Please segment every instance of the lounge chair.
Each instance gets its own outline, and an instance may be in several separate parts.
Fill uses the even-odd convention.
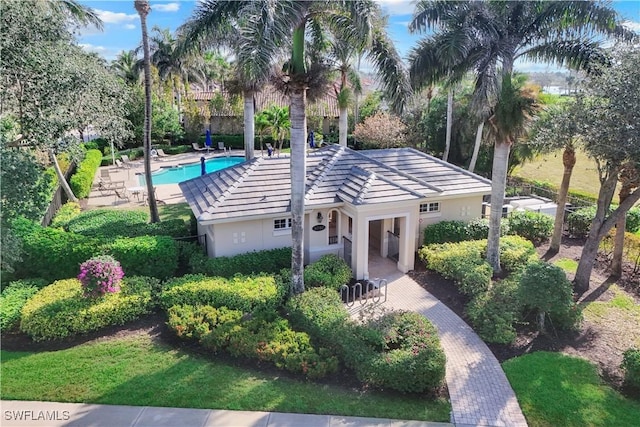
[[[226,151],[226,146],[225,148],[224,142],[220,141],[216,144],[218,145],[218,149],[224,151]]]
[[[109,181],[99,178],[97,188],[100,192],[102,196],[107,196],[114,193],[117,190],[125,190],[125,181],[113,181],[109,180]]]
[[[192,143],[192,146],[195,151],[205,151],[208,149],[200,147],[198,143]]]
[[[107,182],[111,182],[111,178],[109,170],[105,168],[101,169],[100,170],[100,177],[102,180]]]
[[[119,200],[125,200],[126,202],[130,202],[130,199],[126,187],[121,187],[123,188],[114,188],[113,190],[115,194],[115,198],[114,202],[116,202]]]
[[[121,159],[124,165],[129,168],[133,165],[133,162],[129,159],[128,155],[121,155]]]
[[[160,157],[169,157],[169,155],[165,154],[163,150],[164,149],[158,149],[156,150],[157,152],[157,156]]]
[[[127,169],[130,168],[130,165],[125,165],[120,159],[116,159],[115,161],[118,168],[123,168]]]

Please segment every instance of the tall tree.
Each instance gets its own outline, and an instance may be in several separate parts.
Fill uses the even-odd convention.
[[[618,221],[640,198],[640,188],[636,188],[627,194],[615,210],[611,210],[611,204],[617,183],[624,166],[629,163],[636,166],[640,163],[640,100],[637,95],[640,91],[640,75],[637,64],[640,63],[640,53],[636,47],[628,46],[619,49],[616,53],[611,67],[602,70],[600,75],[590,77],[582,89],[590,96],[585,98],[582,109],[575,114],[575,121],[579,123],[581,139],[588,154],[597,160],[601,186],[599,190],[596,213],[583,249],[574,280],[577,291],[584,291],[588,290],[590,278],[600,241]]]
[[[290,126],[289,113],[288,108],[274,105],[263,111],[260,115],[269,128],[273,140],[278,143],[278,155],[281,151],[283,142],[289,132]]]
[[[532,133],[536,135],[530,142],[530,144],[540,147],[545,151],[554,151],[562,148],[563,174],[556,201],[558,206],[555,217],[554,229],[549,248],[549,253],[557,253],[560,247],[564,225],[565,210],[572,172],[576,162],[576,156],[575,152],[579,138],[579,126],[575,119],[573,111],[575,107],[573,101],[559,105],[554,106],[538,121]]]
[[[151,171],[151,121],[152,107],[151,84],[151,62],[147,28],[147,16],[151,10],[148,0],[134,0],[134,7],[140,17],[141,25],[143,51],[144,71],[145,108],[144,119],[143,146],[144,156],[144,169],[147,191],[151,223],[155,223],[160,221],[155,194],[155,190],[153,186]]]
[[[596,35],[605,35],[631,39],[636,35],[622,26],[616,12],[605,3],[589,1],[533,1],[519,2],[498,0],[449,2],[436,0],[422,0],[417,3],[410,29],[417,31],[433,28],[434,34],[420,41],[410,54],[410,70],[413,82],[421,86],[445,78],[451,81],[459,81],[469,71],[475,72],[475,105],[481,122],[485,121],[499,98],[501,78],[512,74],[515,61],[520,57],[537,62],[549,62],[577,69],[591,70],[595,64],[606,62],[606,57],[592,37]],[[499,271],[499,237],[488,242],[487,256],[495,272]],[[499,203],[504,197],[499,196],[500,179],[493,179],[492,193],[496,193]],[[494,155],[504,157],[504,145],[494,151]],[[499,235],[499,228],[493,230],[494,235]],[[491,200],[494,207],[497,200]]]
[[[120,78],[129,86],[133,86],[140,83],[140,72],[143,66],[142,61],[139,60],[134,50],[124,51],[120,52],[115,60],[111,64],[111,68],[116,74]]]

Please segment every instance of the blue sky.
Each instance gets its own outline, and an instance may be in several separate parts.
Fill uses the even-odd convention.
[[[87,50],[96,52],[110,61],[114,59],[120,51],[133,49],[139,45],[141,36],[139,18],[133,6],[133,0],[122,1],[118,0],[102,1],[80,0],[81,3],[93,8],[104,22],[104,31],[101,32],[92,28],[83,29],[78,38],[79,43]],[[413,2],[409,0],[379,0],[384,10],[389,16],[389,23],[388,30],[400,53],[404,58],[419,36],[409,34],[408,27],[413,9]],[[169,28],[173,31],[189,18],[197,3],[196,0],[151,1],[152,11],[147,18],[149,31],[155,25],[164,28]],[[623,16],[627,26],[640,33],[640,0],[613,1],[613,7]],[[522,63],[517,67],[524,71],[555,71],[555,68],[541,64],[526,64]]]

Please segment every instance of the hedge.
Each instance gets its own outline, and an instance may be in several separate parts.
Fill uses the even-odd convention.
[[[45,228],[33,222],[23,219],[18,219],[11,224],[16,236],[22,241],[23,249],[22,257],[24,261],[16,265],[15,278],[40,277],[50,282],[60,279],[75,277],[78,273],[79,265],[83,262],[100,252],[102,242],[98,239],[85,237],[74,233],[70,233],[54,228]]]
[[[632,387],[640,390],[640,349],[635,348],[631,348],[623,352],[623,361],[621,365],[625,375],[625,383]]]
[[[307,266],[304,271],[304,278],[305,286],[309,288],[324,286],[338,291],[342,285],[348,284],[353,275],[351,269],[343,259],[334,254],[329,254],[323,256],[315,262]]]
[[[181,219],[168,220],[155,223],[148,223],[148,213],[144,211],[101,209],[85,211],[63,223],[66,230],[86,236],[92,236],[108,239],[122,237],[156,236],[160,235],[176,237],[182,237],[190,235],[188,225]]]
[[[89,150],[85,153],[85,157],[79,164],[75,173],[71,178],[69,184],[74,194],[79,198],[87,198],[90,194],[95,175],[102,161],[102,153],[98,150]]]
[[[458,220],[444,221],[426,226],[424,230],[424,244],[445,243],[453,243],[462,241],[487,239],[489,230],[489,219],[485,218],[478,218],[472,220],[467,223]],[[504,218],[501,222],[501,237],[509,233],[509,220]]]
[[[161,306],[166,309],[176,305],[210,305],[218,308],[223,307],[248,313],[260,309],[276,309],[281,303],[289,289],[273,276],[264,275],[256,276],[242,276],[238,275],[228,279],[220,277],[208,277],[201,275],[186,275],[168,281],[165,285],[160,297]]]
[[[97,330],[107,326],[120,325],[137,318],[151,311],[151,285],[145,277],[125,277],[121,283],[121,291],[98,298],[87,298],[83,297],[81,285],[77,279],[70,279],[58,281],[38,291],[24,306],[21,313],[22,317],[20,330],[28,335],[35,341],[61,339]]]
[[[508,219],[509,223],[509,233],[521,236],[531,241],[536,244],[540,244],[550,238],[553,232],[555,219],[549,215],[541,213],[528,211],[517,211],[511,213]]]
[[[171,237],[165,236],[141,236],[132,238],[119,238],[106,245],[104,249],[104,253],[112,255],[115,259],[119,261],[126,275],[137,275],[154,277],[164,280],[175,275],[178,265],[178,249],[176,243]]]
[[[18,326],[20,319],[20,312],[30,297],[36,294],[38,290],[46,285],[46,281],[39,279],[34,279],[30,280],[24,280],[11,282],[8,286],[3,289],[0,295],[0,329],[4,332],[10,331]]]
[[[67,202],[59,209],[52,220],[50,226],[53,227],[66,228],[68,222],[77,216],[81,213],[81,209],[79,204],[75,202]]]
[[[474,329],[485,342],[507,344],[512,342],[516,337],[516,332],[514,326],[515,322],[520,318],[520,305],[518,297],[518,284],[516,280],[504,280],[494,283],[487,292],[477,295],[473,298],[466,308],[466,312]]]
[[[235,274],[248,275],[260,273],[270,273],[275,274],[285,268],[290,268],[291,264],[291,247],[252,252],[231,257],[224,257],[210,258],[203,254],[192,257],[190,264],[191,271],[195,274],[204,274],[210,276],[217,276],[229,278],[234,276]]]

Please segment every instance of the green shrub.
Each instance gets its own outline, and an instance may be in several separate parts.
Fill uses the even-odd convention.
[[[75,202],[67,202],[58,210],[50,225],[52,227],[56,227],[65,228],[69,221],[77,216],[81,213],[81,209],[79,204]]]
[[[69,184],[74,194],[79,198],[87,198],[90,193],[95,175],[97,170],[100,166],[102,159],[102,153],[98,150],[89,150],[85,153],[85,157],[79,164],[75,173],[71,178]]]
[[[573,299],[573,289],[564,271],[560,267],[540,261],[531,263],[523,270],[519,282],[519,296],[524,306],[544,317],[550,317],[555,327],[563,329],[573,329],[577,327],[581,318],[579,310]]]
[[[133,238],[119,238],[110,243],[106,246],[105,251],[119,261],[124,271],[129,275],[137,275],[155,277],[163,280],[173,276],[177,269],[178,265],[178,250],[176,244],[172,238],[167,236],[142,236]]]
[[[317,261],[307,266],[304,271],[304,278],[305,286],[310,288],[324,286],[335,290],[339,290],[341,286],[347,284],[352,277],[352,270],[343,259],[333,254],[329,254],[323,256]]]
[[[518,296],[517,282],[506,279],[495,283],[487,292],[475,296],[466,308],[466,312],[471,322],[474,329],[483,340],[487,342],[506,344],[511,343],[516,337],[516,333],[514,327],[515,322],[518,320],[520,308]]]
[[[47,284],[42,279],[26,279],[12,282],[4,289],[0,295],[0,329],[4,332],[10,331],[18,326],[20,319],[20,312],[30,297],[37,293],[40,288]]]
[[[467,240],[466,226],[465,222],[453,220],[455,221],[443,221],[429,225],[424,228],[424,245],[439,243],[456,242]]]
[[[136,319],[150,311],[151,301],[151,285],[143,286],[144,279],[137,279],[136,286],[130,290],[128,285],[130,278],[125,278],[122,283],[120,292],[106,295],[102,298],[92,299],[84,298],[80,282],[76,279],[71,279],[58,281],[42,289],[29,299],[22,309],[20,329],[36,341],[67,338],[76,335],[98,330],[104,327],[114,325],[121,325],[129,321]]]
[[[500,263],[503,268],[510,272],[514,272],[518,271],[530,263],[538,260],[538,255],[532,242],[527,238],[519,236],[506,236],[500,239]]]
[[[225,350],[235,357],[247,357],[270,362],[280,369],[285,369],[291,372],[300,373],[311,379],[317,379],[337,371],[338,359],[325,349],[316,350],[311,343],[309,335],[303,332],[297,332],[291,329],[287,320],[271,315],[266,318],[259,316],[246,320],[240,319],[232,320],[226,324],[212,329],[210,333],[203,337],[202,342],[205,347],[214,351]]]
[[[335,348],[336,343],[335,338],[345,323],[349,319],[349,315],[339,295],[335,290],[321,287],[310,289],[301,294],[296,295],[290,298],[286,305],[286,309],[290,320],[296,329],[299,329],[309,333],[312,337],[324,346]]]
[[[67,222],[65,229],[69,231],[86,236],[108,239],[123,237],[156,236],[163,235],[163,236],[182,237],[189,235],[188,225],[182,219],[174,219],[152,224],[148,223],[148,213],[143,211],[137,211],[127,210],[121,211],[110,209],[97,209],[84,212]]]
[[[629,210],[626,215],[626,226],[625,230],[628,232],[633,233],[640,231],[640,207],[636,207]]]
[[[190,265],[192,272],[196,274],[201,273],[209,276],[232,277],[236,274],[248,275],[260,273],[278,273],[281,269],[291,267],[291,248],[279,248],[242,254],[231,257],[225,257],[209,258],[205,255],[192,257]]]
[[[489,222],[490,222],[488,218],[477,218],[470,221],[465,225],[465,229],[467,237],[467,240],[482,240],[488,238],[489,228]],[[507,235],[509,232],[509,223],[508,219],[502,219],[500,225],[500,235],[503,236]]]
[[[515,234],[523,237],[531,241],[536,244],[538,244],[550,238],[553,232],[554,224],[554,218],[546,214],[528,211],[519,211],[515,212],[512,212],[509,217],[509,229],[511,234]]]
[[[567,216],[567,227],[571,236],[580,238],[588,235],[591,225],[596,213],[596,209],[593,205],[592,207],[581,208],[571,213]]]
[[[255,276],[242,276],[238,275],[228,279],[220,277],[208,277],[201,275],[188,275],[173,279],[165,283],[160,299],[162,307],[167,308],[177,305],[210,305],[217,308],[224,307],[249,313],[259,309],[274,309],[279,306],[287,291],[281,287],[279,281],[272,276],[265,275]]]
[[[175,332],[178,337],[185,339],[199,341],[211,332],[211,330],[221,325],[234,321],[240,320],[243,315],[242,311],[236,310],[230,310],[225,307],[216,308],[208,305],[201,306],[183,305],[176,305],[171,307],[167,310],[168,316],[168,325],[171,330]]]
[[[630,348],[623,353],[623,361],[620,367],[624,370],[625,376],[625,382],[629,385],[637,389],[640,389],[640,349],[634,348]]]
[[[80,264],[99,252],[101,242],[96,239],[89,238],[73,233],[67,233],[62,230],[53,228],[45,228],[33,222],[21,218],[12,223],[12,229],[22,243],[23,251],[22,256],[23,262],[16,265],[15,277],[19,278],[32,277],[40,277],[50,282],[60,279],[75,277],[78,273]]]
[[[414,312],[396,312],[387,313],[378,319],[369,322],[363,326],[352,329],[352,334],[347,334],[341,339],[348,365],[354,369],[359,380],[376,387],[389,388],[403,392],[419,392],[434,391],[442,385],[445,373],[445,357],[435,327],[423,316]]]

